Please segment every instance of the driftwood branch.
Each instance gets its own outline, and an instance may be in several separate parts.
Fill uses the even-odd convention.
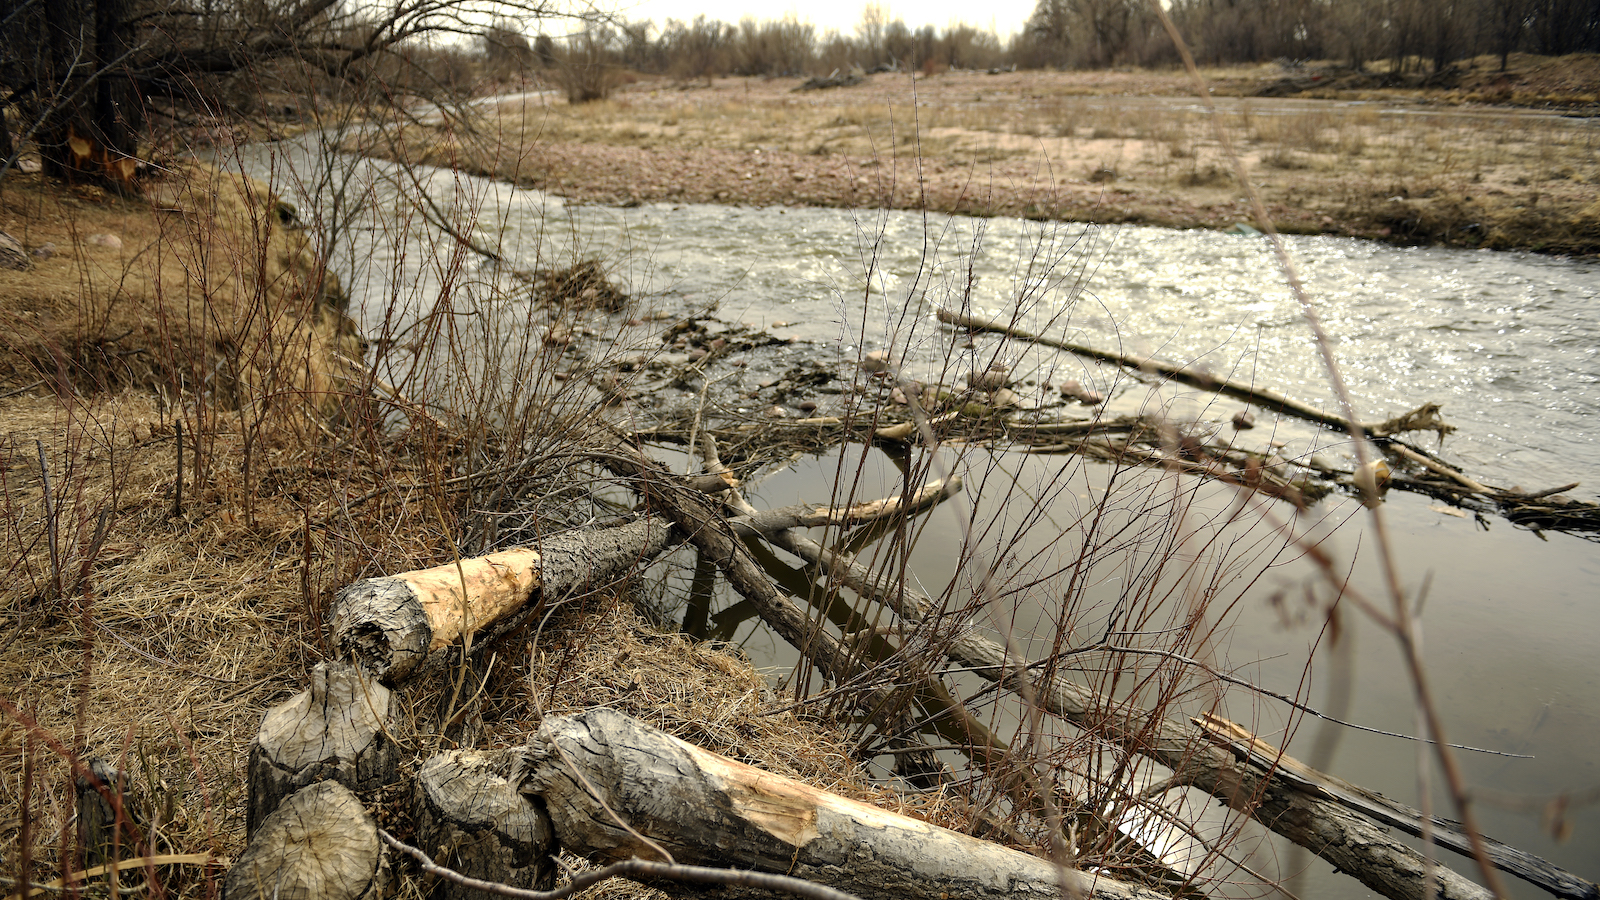
[[[617,580],[641,561],[657,556],[668,545],[670,526],[661,519],[645,518],[612,528],[568,532],[543,540],[537,547],[515,548],[428,569],[360,581],[340,590],[331,609],[332,633],[337,651],[387,683],[396,683],[415,671],[427,658],[483,630],[518,616],[533,602],[535,609],[548,606],[588,587]]]
[[[800,504],[733,517],[728,521],[742,533],[764,534],[791,528],[824,526],[853,527],[905,515],[913,515],[931,508],[943,500],[960,492],[963,483],[958,476],[947,481],[937,480],[929,483],[910,496],[895,496],[839,507],[814,504]]]
[[[865,900],[912,900],[959,897],[972,900],[1061,895],[1108,900],[1166,900],[1166,895],[1100,875],[1062,868],[1046,860],[854,801],[705,751],[612,710],[600,708],[576,716],[547,719],[525,751],[522,790],[542,798],[561,844],[596,859],[622,859],[653,853],[634,832],[666,847],[678,863],[725,865],[788,874],[851,893]]]
[[[1159,375],[1170,380],[1207,390],[1213,390],[1243,399],[1259,407],[1309,420],[1340,431],[1351,432],[1354,426],[1344,417],[1331,414],[1271,390],[1256,387],[1149,358],[1100,349],[1033,333],[1002,321],[985,319],[941,308],[937,313],[939,321],[970,331],[982,331],[998,333],[1020,340],[1067,351],[1077,355]]]

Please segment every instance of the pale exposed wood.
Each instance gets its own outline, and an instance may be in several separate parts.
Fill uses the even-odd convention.
[[[339,652],[388,683],[396,683],[414,672],[429,656],[458,643],[464,638],[527,613],[531,600],[541,604],[555,603],[587,587],[612,582],[668,546],[670,527],[664,520],[645,518],[610,528],[574,531],[549,537],[536,547],[506,550],[438,567],[361,581],[343,588],[336,597],[331,614],[333,639]]]
[[[889,812],[733,761],[683,742],[611,709],[594,709],[577,716],[547,719],[527,749],[522,788],[543,798],[562,846],[600,860],[659,859],[659,854],[616,820],[669,850],[678,863],[726,866],[787,874],[849,892],[865,900],[919,900],[1011,898],[1021,896],[1073,896],[1111,900],[1165,900],[1166,895],[1103,876],[1059,868],[1049,861]]]
[[[337,782],[323,781],[298,791],[264,820],[225,879],[223,893],[224,900],[373,900],[381,896],[386,875],[385,856],[375,824],[354,794]]]
[[[312,670],[310,688],[267,711],[249,755],[246,835],[253,835],[285,798],[315,782],[332,779],[356,791],[369,791],[398,780],[399,749],[391,738],[393,699],[390,690],[357,668],[342,662],[323,662]]]
[[[958,476],[948,480],[933,480],[909,496],[895,496],[839,507],[816,504],[802,504],[735,517],[729,520],[735,527],[756,532],[768,532],[796,527],[814,527],[821,526],[852,527],[902,515],[911,515],[933,507],[943,500],[960,492],[962,482]]]
[[[554,844],[549,819],[507,778],[514,760],[509,752],[454,751],[438,754],[426,762],[417,775],[414,802],[417,844],[438,863],[464,875],[520,888],[550,890],[555,883]],[[436,900],[482,900],[493,895],[441,879],[428,894]]]

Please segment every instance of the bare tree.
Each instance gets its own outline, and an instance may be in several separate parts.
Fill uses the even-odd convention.
[[[501,18],[541,19],[554,13],[542,0],[476,3],[465,0],[251,0],[230,5],[197,0],[19,0],[0,14],[0,83],[10,89],[0,97],[0,111],[19,123],[21,136],[36,143],[48,174],[104,182],[125,183],[134,175],[148,100],[161,99],[215,109],[223,100],[210,88],[220,77],[251,71],[260,79],[273,66],[302,69],[334,83],[357,83],[390,73],[418,68],[417,43],[438,35],[478,39],[487,25]],[[437,78],[420,70],[415,81],[422,85]],[[13,145],[4,164],[8,167],[21,148]]]

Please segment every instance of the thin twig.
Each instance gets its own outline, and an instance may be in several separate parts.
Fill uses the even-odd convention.
[[[632,859],[574,876],[566,886],[549,891],[521,889],[464,875],[437,864],[421,849],[402,843],[385,830],[379,829],[378,834],[389,846],[412,857],[420,863],[424,872],[465,887],[520,900],[562,900],[598,883],[616,877],[645,878],[662,878],[693,883],[733,886],[780,892],[814,900],[859,900],[854,895],[829,887],[789,876],[744,870],[733,870]]]

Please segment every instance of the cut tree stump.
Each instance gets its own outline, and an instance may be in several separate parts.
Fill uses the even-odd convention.
[[[418,845],[438,863],[468,876],[521,888],[550,891],[554,884],[554,841],[549,819],[508,779],[514,755],[506,751],[490,753],[463,750],[438,754],[425,763],[417,776],[414,805]],[[440,879],[428,894],[435,900],[483,900],[494,895]]]
[[[398,780],[399,749],[391,738],[393,698],[390,690],[348,663],[321,663],[313,669],[310,688],[268,711],[249,754],[248,777],[247,835],[252,835],[286,797],[315,782],[332,779],[355,791],[366,792]]]
[[[638,834],[666,848],[677,862],[786,874],[845,891],[865,900],[980,900],[1029,896],[1070,896],[1086,900],[1170,900],[1168,895],[1106,877],[1056,866],[1050,861],[886,811],[748,766],[693,746],[613,710],[597,708],[576,716],[548,718],[525,752],[521,790],[542,797],[562,848],[602,861],[661,858],[659,851],[639,839]]]
[[[670,525],[660,518],[646,517],[617,527],[567,532],[542,541],[537,547],[509,549],[436,567],[357,582],[338,591],[331,613],[333,639],[339,653],[391,685],[413,673],[429,655],[581,591],[588,586],[609,583],[662,552],[670,540]]]
[[[272,814],[264,820],[222,885],[224,900],[373,900],[381,896],[388,869],[375,824],[354,794],[337,782],[325,781],[306,787],[289,798]]]

